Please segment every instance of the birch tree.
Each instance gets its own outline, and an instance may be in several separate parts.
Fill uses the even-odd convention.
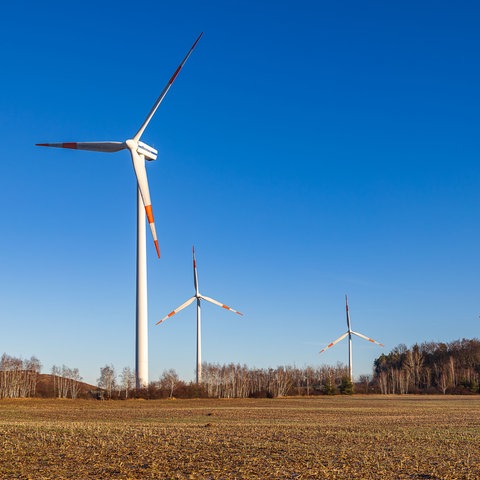
[[[115,370],[113,365],[106,365],[100,369],[100,376],[97,380],[98,387],[103,389],[106,391],[108,398],[112,398],[112,391],[114,390],[116,383],[116,377]]]
[[[173,368],[168,370],[164,370],[160,379],[160,387],[166,389],[169,393],[169,398],[173,398],[174,391],[179,381],[179,376]]]

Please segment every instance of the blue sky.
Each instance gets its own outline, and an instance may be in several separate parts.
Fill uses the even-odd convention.
[[[53,364],[79,368],[84,380],[95,382],[103,365],[134,366],[135,265],[135,179],[128,153],[106,154],[37,148],[35,142],[125,140],[136,132],[155,99],[200,31],[206,32],[141,139],[158,149],[158,160],[147,165],[162,258],[157,261],[151,240],[148,244],[150,380],[156,380],[164,369],[175,368],[183,379],[195,378],[195,310],[192,306],[157,328],[154,323],[193,294],[191,247],[195,244],[201,292],[246,313],[243,318],[209,305],[203,307],[203,361],[258,366],[334,364],[347,361],[346,341],[319,357],[318,351],[345,331],[344,294],[348,294],[353,328],[386,344],[384,350],[354,338],[354,376],[370,372],[374,358],[400,344],[479,337],[479,299],[480,121],[479,12],[476,2],[274,2],[98,2],[20,1],[3,5],[0,21],[2,88],[0,92],[1,170],[0,352],[23,357],[38,356],[47,373]]]

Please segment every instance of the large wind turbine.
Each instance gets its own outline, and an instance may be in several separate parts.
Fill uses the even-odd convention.
[[[157,150],[144,143],[140,139],[153,116],[185,63],[203,34],[203,31],[198,37],[171,77],[154,104],[146,118],[133,138],[121,142],[115,141],[52,143],[35,144],[39,146],[63,148],[111,153],[126,149],[130,152],[137,181],[137,255],[136,300],[136,387],[140,388],[148,385],[148,327],[147,294],[146,247],[146,236],[145,213],[147,217],[157,254],[160,259],[160,253],[155,226],[145,165],[145,160],[154,161],[157,157]]]
[[[345,333],[337,339],[332,342],[319,352],[320,354],[327,350],[342,340],[348,335],[349,339],[349,378],[353,383],[353,373],[352,350],[352,335],[355,335],[368,341],[376,344],[383,347],[384,345],[360,333],[356,332],[351,329],[351,324],[349,315],[348,300],[347,295],[345,295],[346,305],[346,316],[348,329],[346,333]]]
[[[201,295],[199,291],[197,270],[194,247],[192,247],[193,261],[193,273],[194,279],[195,295],[171,312],[157,323],[156,326],[188,306],[196,299],[197,303],[197,355],[196,382],[201,384],[202,371],[201,348],[201,301],[202,299],[235,313],[243,316],[243,314],[220,302],[204,295]]]

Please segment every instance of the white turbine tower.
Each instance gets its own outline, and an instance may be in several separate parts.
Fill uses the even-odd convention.
[[[320,354],[324,352],[342,340],[348,335],[349,339],[349,378],[353,383],[353,373],[352,350],[352,335],[355,335],[368,341],[376,344],[383,347],[384,345],[360,333],[356,332],[351,329],[350,317],[349,316],[348,300],[347,295],[345,295],[346,305],[346,311],[347,325],[348,329],[346,333],[345,333],[337,339],[332,342],[319,352]]]
[[[157,156],[157,150],[140,141],[141,136],[185,63],[203,34],[203,31],[196,40],[170,79],[151,109],[145,120],[133,138],[121,142],[115,141],[86,142],[48,143],[35,144],[39,146],[63,148],[111,153],[126,149],[130,151],[137,182],[137,266],[136,289],[136,387],[140,388],[148,385],[148,327],[147,294],[146,245],[146,236],[145,213],[148,220],[157,254],[160,259],[160,253],[155,226],[145,165],[145,160],[154,161]]]
[[[157,322],[156,326],[188,306],[196,299],[197,303],[197,355],[196,359],[197,363],[196,374],[196,382],[201,384],[202,370],[201,347],[201,300],[204,300],[219,306],[235,313],[243,316],[243,314],[220,302],[199,293],[198,279],[195,255],[194,247],[192,247],[193,259],[193,269],[194,279],[195,295],[189,299],[158,322]]]

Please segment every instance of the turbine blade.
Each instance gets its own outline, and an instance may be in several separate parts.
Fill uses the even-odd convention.
[[[148,124],[152,118],[160,104],[178,75],[183,66],[193,51],[198,42],[203,34],[203,31],[198,37],[184,58],[180,64],[177,68],[157,99],[151,110],[146,118],[144,122],[134,137],[134,141],[138,141],[142,135]]]
[[[194,296],[189,299],[181,305],[171,312],[166,316],[158,322],[155,324],[158,325],[167,319],[171,317],[188,306],[194,301],[196,297]]]
[[[198,284],[198,279],[195,254],[194,246],[192,246],[193,260],[193,265],[194,281],[194,285],[197,297],[199,295]]]
[[[124,142],[102,141],[100,142],[77,142],[55,143],[40,143],[35,146],[51,147],[93,151],[104,152],[110,153],[111,152],[116,152],[127,148],[127,146]]]
[[[348,300],[347,295],[345,295],[346,307],[346,314],[348,330],[351,331],[351,326],[349,314]]]
[[[243,316],[243,313],[240,312],[235,310],[230,307],[215,300],[211,298],[206,296],[200,295],[200,299],[201,298],[209,302],[219,306],[227,310],[231,311],[235,313]]]
[[[382,347],[384,346],[383,344],[376,341],[360,333],[352,331],[351,333],[360,337],[372,343],[374,343]]]
[[[136,152],[135,145],[131,146],[129,144],[129,148],[132,158],[132,160],[137,180],[138,187],[140,191],[144,205],[148,221],[151,231],[158,257],[160,259],[160,251],[155,227],[148,182],[145,165],[145,159]]]
[[[332,347],[340,341],[344,339],[347,336],[349,332],[348,331],[341,336],[329,344],[323,349],[319,352],[320,354]]]

